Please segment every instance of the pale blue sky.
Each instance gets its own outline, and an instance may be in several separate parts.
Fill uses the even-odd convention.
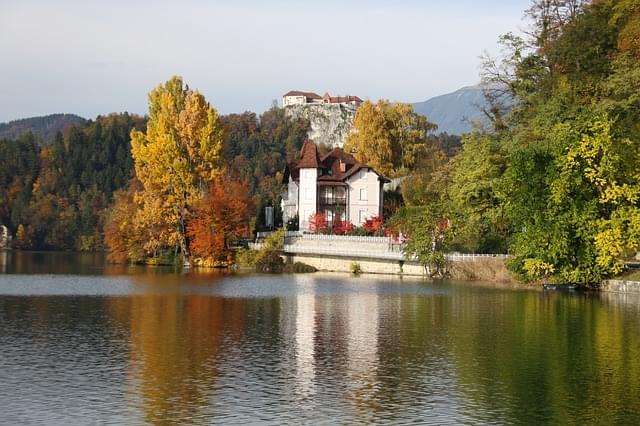
[[[416,0],[241,1],[189,0],[184,1],[0,0],[0,121],[59,112],[75,113],[90,118],[99,114],[126,111],[145,114],[148,90],[175,74],[182,75],[190,86],[199,89],[220,112],[263,111],[290,89],[358,95],[363,98],[417,102],[478,82],[478,56],[484,51],[497,52],[496,41],[499,34],[524,29],[523,12],[531,4],[529,0],[454,1]]]

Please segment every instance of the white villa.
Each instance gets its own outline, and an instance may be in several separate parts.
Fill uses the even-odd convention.
[[[346,96],[332,96],[328,93],[325,93],[325,95],[321,96],[313,92],[289,91],[283,97],[283,106],[313,104],[345,104],[359,106],[363,101],[357,96],[348,95]]]
[[[297,215],[299,219],[299,230],[304,231],[309,229],[309,219],[312,214],[320,212],[325,214],[330,225],[337,216],[359,227],[369,218],[382,215],[383,197],[383,184],[390,181],[376,172],[370,166],[361,163],[340,148],[335,148],[321,158],[314,143],[308,140],[302,147],[300,159],[286,166],[282,182],[287,185],[287,190],[283,195],[282,206],[284,223]]]

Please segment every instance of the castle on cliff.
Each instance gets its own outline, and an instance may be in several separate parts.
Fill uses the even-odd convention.
[[[328,147],[342,147],[347,136],[352,128],[357,108],[362,104],[363,100],[357,96],[332,96],[327,92],[323,97],[314,92],[290,91],[283,95],[283,107],[287,116],[296,119],[301,118],[309,121],[310,127],[308,138],[318,145],[322,144]]]
[[[349,95],[345,96],[331,96],[328,92],[321,96],[313,92],[305,92],[292,90],[283,95],[283,107],[294,105],[317,104],[338,104],[359,106],[363,101],[357,96],[353,96]]]

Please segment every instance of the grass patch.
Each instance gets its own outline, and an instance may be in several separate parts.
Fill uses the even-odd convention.
[[[640,281],[640,270],[631,270],[615,278],[617,279],[631,281]]]

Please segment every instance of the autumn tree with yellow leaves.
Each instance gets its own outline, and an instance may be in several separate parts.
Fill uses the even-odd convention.
[[[152,90],[149,95],[149,116],[146,132],[135,130],[131,131],[131,146],[136,176],[141,185],[140,189],[134,192],[131,201],[134,205],[132,216],[125,221],[118,221],[116,212],[132,211],[120,206],[114,210],[114,221],[110,225],[114,235],[124,232],[145,236],[143,246],[146,255],[156,254],[161,249],[174,248],[174,253],[181,252],[185,265],[189,265],[189,243],[187,230],[188,222],[195,208],[203,198],[210,184],[222,171],[222,161],[223,133],[216,110],[209,105],[203,95],[185,85],[180,77],[175,77]],[[126,239],[116,238],[111,235],[106,240],[119,241],[120,252],[126,251],[129,258],[140,258],[132,255],[135,247],[123,248]]]
[[[358,160],[371,166],[379,173],[391,177],[403,175],[412,169],[418,160],[425,155],[428,145],[428,133],[438,127],[423,116],[414,112],[411,105],[381,100],[375,104],[368,101],[364,102],[358,109],[355,117],[353,130],[347,138],[344,148],[355,155]]]

